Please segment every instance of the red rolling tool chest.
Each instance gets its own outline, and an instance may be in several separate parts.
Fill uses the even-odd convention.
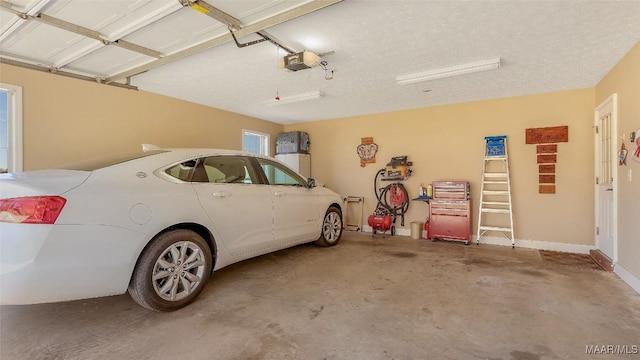
[[[471,213],[470,184],[466,181],[437,181],[433,183],[433,197],[430,201],[429,229],[428,234],[432,240],[440,239],[462,241],[466,244],[469,243],[471,235]]]

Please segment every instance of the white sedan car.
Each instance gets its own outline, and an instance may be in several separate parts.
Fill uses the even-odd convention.
[[[58,169],[0,175],[0,304],[33,304],[121,294],[128,290],[134,300],[146,308],[157,311],[171,311],[189,304],[201,291],[213,271],[242,260],[307,242],[330,247],[338,243],[343,232],[341,197],[327,188],[316,186],[314,180],[304,178],[275,159],[234,151],[210,149],[156,149],[77,163]]]

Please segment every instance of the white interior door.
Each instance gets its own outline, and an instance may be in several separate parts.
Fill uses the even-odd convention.
[[[616,95],[614,94],[596,108],[595,117],[596,135],[595,139],[596,161],[595,165],[596,175],[595,197],[596,201],[595,213],[596,225],[596,247],[614,262],[617,260],[616,237],[616,213],[615,198],[616,190],[615,185],[616,181],[615,175],[617,155],[615,150],[617,145],[615,133],[616,125]]]

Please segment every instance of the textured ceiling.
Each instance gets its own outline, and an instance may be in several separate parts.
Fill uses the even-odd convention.
[[[319,67],[293,72],[278,69],[276,61],[287,53],[267,41],[240,49],[230,40],[131,77],[130,83],[140,89],[284,124],[337,118],[479,100],[592,87],[640,40],[640,1],[436,1],[347,0],[265,29],[269,34],[290,48],[328,54],[322,57],[334,71],[333,80],[325,80],[325,71]],[[226,26],[173,0],[129,1],[76,1],[48,1],[41,10],[100,31],[113,39],[120,38],[165,54],[170,54],[190,45],[228,34]],[[62,30],[51,32],[25,25],[0,38],[3,57],[22,60],[29,56],[48,58],[47,65],[64,64],[66,70],[83,74],[93,72],[107,77],[155,59],[149,56],[70,35]],[[222,1],[208,0],[209,4],[239,19],[243,26],[257,23],[310,1]],[[402,86],[395,84],[396,76],[497,57],[503,61],[500,69]],[[325,94],[321,99],[272,107],[265,107],[263,101],[319,90]],[[97,49],[76,59],[64,50],[93,46]],[[1,31],[7,33],[9,14],[0,11]],[[39,30],[49,46],[29,38],[29,34]],[[69,11],[68,3],[80,3],[88,9]],[[256,40],[259,36],[249,34],[239,38],[240,43]],[[24,7],[43,2],[22,0]],[[94,13],[103,14],[102,18],[83,16]]]

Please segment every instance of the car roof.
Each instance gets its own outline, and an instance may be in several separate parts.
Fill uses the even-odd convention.
[[[163,148],[161,149],[179,157],[196,157],[201,156],[224,155],[235,155],[255,157],[265,158],[272,159],[272,157],[266,156],[259,154],[251,153],[238,150],[223,149],[213,148]]]
[[[209,148],[162,148],[155,146],[151,146],[135,152],[114,154],[82,160],[77,162],[61,165],[57,169],[92,171],[111,168],[136,167],[148,167],[155,168],[196,158],[212,156],[243,156],[254,157],[279,161],[268,156],[236,150]]]

